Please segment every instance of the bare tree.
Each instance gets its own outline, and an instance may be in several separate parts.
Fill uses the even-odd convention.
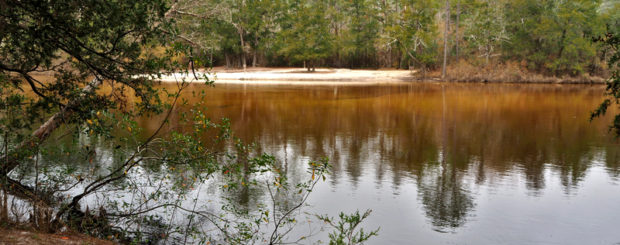
[[[446,77],[447,55],[448,55],[448,41],[449,43],[448,36],[450,20],[450,7],[449,0],[445,0],[445,19],[444,40],[444,53],[443,58],[442,75],[442,79],[445,79]]]
[[[459,33],[460,15],[460,0],[457,0],[456,18],[455,27],[455,52],[456,60],[458,63],[459,57]]]

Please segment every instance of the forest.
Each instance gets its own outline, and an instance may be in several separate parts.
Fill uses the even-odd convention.
[[[237,67],[256,66],[289,66],[351,68],[388,68],[430,70],[466,64],[471,68],[510,64],[531,72],[552,76],[606,75],[605,59],[608,55],[600,45],[592,40],[606,32],[619,28],[620,5],[610,0],[577,0],[573,1],[557,0],[540,1],[532,0],[445,0],[322,0],[300,1],[265,0],[261,1],[235,0],[208,0],[204,1],[181,1],[173,12],[178,22],[180,35],[192,42],[193,46],[215,66]]]

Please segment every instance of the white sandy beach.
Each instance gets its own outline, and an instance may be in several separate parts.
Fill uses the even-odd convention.
[[[303,68],[248,68],[245,72],[241,69],[229,70],[217,67],[208,72],[200,71],[195,74],[200,78],[205,74],[208,78],[213,80],[217,83],[262,84],[312,84],[331,83],[364,84],[394,83],[410,81],[414,79],[412,71],[406,70],[362,70],[340,69],[317,68],[315,72],[308,72]],[[178,73],[162,77],[162,82],[174,82],[184,79],[191,82],[204,81],[203,79],[196,80],[192,74],[182,74]]]

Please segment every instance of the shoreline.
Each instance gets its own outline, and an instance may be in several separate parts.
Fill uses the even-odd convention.
[[[43,231],[39,231],[35,229],[26,229],[23,227],[0,227],[0,244],[27,245],[37,244],[50,245],[56,245],[60,244],[75,245],[89,244],[96,245],[108,245],[119,244],[116,242],[93,237],[82,233],[69,231],[58,233],[48,233]]]
[[[184,79],[189,82],[203,82],[206,80],[200,78],[206,75],[209,79],[215,81],[216,84],[271,84],[294,85],[292,84],[315,85],[346,84],[354,85],[373,84],[403,83],[415,81],[415,71],[403,70],[358,70],[344,69],[318,68],[313,72],[308,72],[303,68],[248,68],[245,72],[239,69],[233,70],[228,70],[218,67],[206,72],[202,70],[195,72],[199,79],[195,79],[192,74],[185,74],[177,73],[162,77],[159,81],[166,82],[175,82]]]
[[[178,82],[184,79],[189,82],[205,82],[201,78],[205,75],[216,84],[246,84],[269,85],[366,85],[389,84],[399,84],[417,82],[421,83],[428,82],[467,83],[495,83],[518,84],[605,84],[606,80],[599,77],[553,77],[527,73],[513,73],[509,76],[492,72],[485,75],[477,73],[457,72],[451,71],[445,80],[440,79],[436,72],[432,72],[424,79],[419,76],[417,71],[389,69],[381,69],[375,70],[365,69],[317,68],[315,72],[308,72],[303,68],[271,68],[267,67],[253,68],[247,68],[245,72],[240,69],[226,69],[222,67],[216,67],[208,71],[201,70],[196,71],[197,79],[191,74],[176,73],[164,76],[159,80],[166,83]]]

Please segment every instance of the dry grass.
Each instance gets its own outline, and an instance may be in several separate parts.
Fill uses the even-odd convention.
[[[36,244],[47,245],[88,245],[86,244],[95,245],[111,245],[116,243],[87,236],[87,235],[76,233],[68,233],[52,234],[33,231],[19,230],[9,229],[11,230],[4,229],[0,229],[0,245],[32,245]]]
[[[509,83],[536,83],[559,84],[590,84],[594,83],[599,84],[605,83],[605,79],[601,77],[596,77],[587,75],[583,75],[574,77],[566,76],[562,77],[548,76],[531,72],[524,68],[521,64],[514,62],[509,62],[505,64],[493,65],[486,67],[478,67],[462,60],[459,63],[450,65],[447,70],[447,80],[455,82],[478,82]],[[428,77],[441,77],[441,70],[430,72]]]
[[[5,202],[4,195],[0,195],[0,245],[32,245],[36,244],[51,245],[62,245],[67,244],[71,245],[84,244],[100,245],[117,244],[113,242],[99,239],[77,232],[71,230],[59,233],[48,233],[54,230],[51,222],[52,210],[42,203],[35,205],[34,211],[31,206],[20,204]]]

